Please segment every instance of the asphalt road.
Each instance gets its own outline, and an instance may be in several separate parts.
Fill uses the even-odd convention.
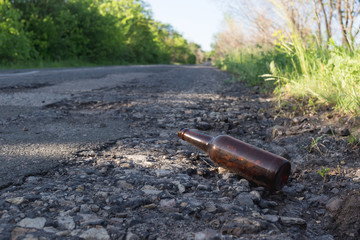
[[[107,143],[126,137],[131,137],[131,121],[128,117],[117,114],[113,115],[105,109],[109,104],[114,102],[128,104],[136,104],[136,99],[130,99],[133,91],[156,94],[170,92],[200,92],[209,93],[215,90],[219,81],[215,75],[218,70],[206,65],[188,66],[160,65],[146,66],[126,66],[64,69],[37,69],[13,71],[0,71],[0,188],[16,183],[21,183],[25,176],[45,173],[60,164],[75,158],[78,152],[103,146]],[[86,105],[91,107],[81,108]],[[207,84],[199,84],[200,81]]]

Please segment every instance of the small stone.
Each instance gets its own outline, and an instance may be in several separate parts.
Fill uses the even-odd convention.
[[[218,167],[218,172],[219,174],[224,175],[228,173],[229,173],[229,169],[228,171],[227,169],[222,167]],[[223,177],[224,179],[224,176]]]
[[[315,239],[319,240],[334,240],[335,239],[332,235],[328,234],[326,235],[320,236]]]
[[[296,217],[291,217],[281,216],[280,219],[281,223],[285,225],[306,225],[306,221],[304,219]]]
[[[31,184],[38,183],[40,178],[38,177],[32,176],[30,176],[26,178],[26,182],[29,183],[33,183]]]
[[[302,184],[297,184],[295,187],[295,191],[298,193],[300,193],[304,191],[305,190],[305,186]]]
[[[334,187],[331,191],[331,193],[336,194],[338,194],[340,192],[339,189],[335,188]]]
[[[326,210],[324,209],[319,209],[315,211],[318,215],[324,215],[326,212]]]
[[[211,187],[209,185],[199,184],[197,187],[198,190],[203,191],[210,191],[211,189]]]
[[[70,236],[75,236],[73,237],[78,236],[84,231],[80,229],[76,229],[70,232]],[[68,236],[68,232],[70,231],[63,231],[66,232],[65,236]],[[58,233],[57,234],[58,236]]]
[[[211,229],[208,229],[203,231],[195,233],[195,240],[221,240],[221,238],[220,234],[216,231]]]
[[[206,202],[205,205],[206,212],[207,211],[211,213],[215,213],[217,210],[217,209],[216,205],[212,202]]]
[[[44,231],[48,233],[52,233],[57,234],[55,233],[59,232],[56,228],[52,227],[44,227],[43,230]]]
[[[9,198],[5,199],[5,201],[13,204],[18,205],[24,202],[24,197],[17,197],[13,198]]]
[[[106,192],[102,191],[98,191],[95,195],[98,197],[106,198],[109,194]]]
[[[176,200],[174,199],[169,199],[171,200],[165,199],[164,199],[160,201],[160,207],[165,208],[172,208],[176,206]]]
[[[12,230],[11,235],[11,239],[21,239],[19,238],[24,239],[21,237],[23,237],[28,233],[37,231],[34,229],[23,228],[19,227],[16,227]]]
[[[249,194],[251,193],[244,192],[242,193],[240,193],[235,199],[235,203],[240,206],[243,207],[249,208],[253,208],[254,206],[253,195]]]
[[[250,194],[252,198],[252,199],[255,203],[259,203],[261,199],[261,196],[259,192],[257,191],[251,191]]]
[[[85,188],[84,185],[80,185],[78,186],[77,186],[75,190],[78,192],[83,192]]]
[[[143,206],[143,207],[150,210],[151,209],[153,209],[157,207],[157,205],[153,203],[150,204],[146,205]]]
[[[130,190],[134,189],[134,186],[132,184],[128,183],[124,180],[120,180],[116,182],[116,185],[119,189],[124,190]]]
[[[160,190],[153,186],[149,185],[145,185],[142,189],[141,187],[141,191],[142,191],[147,195],[156,195],[162,192],[162,190]]]
[[[95,204],[91,204],[90,206],[90,210],[95,213],[97,213],[100,209],[100,207],[99,206]]]
[[[203,121],[199,122],[196,124],[196,128],[203,131],[207,131],[212,129],[212,125],[206,122],[201,122]]]
[[[126,236],[125,240],[139,240],[140,238],[135,234],[131,232],[128,232]]]
[[[172,183],[176,185],[178,188],[179,193],[181,194],[185,192],[185,186],[183,185],[178,181],[173,181]]]
[[[161,178],[164,177],[170,176],[172,173],[170,170],[160,169],[159,169],[155,170],[155,172],[156,176]]]
[[[240,182],[239,180],[238,184],[243,186],[247,188],[250,188],[250,184],[249,181],[243,178],[244,179],[240,179]]]
[[[209,114],[209,118],[211,118],[215,119],[217,117],[218,113],[214,112],[210,112]]]
[[[326,209],[331,213],[333,213],[339,210],[343,201],[342,199],[341,199],[337,196],[336,196],[332,198],[326,203]]]
[[[139,112],[132,114],[132,117],[135,119],[139,120],[144,118],[144,114],[143,114]]]
[[[359,178],[360,178],[360,169],[359,169],[355,172],[355,176]]]
[[[46,220],[44,217],[39,217],[35,218],[25,218],[20,221],[17,225],[21,227],[28,228],[42,229],[45,226]]]
[[[125,207],[129,208],[134,209],[138,208],[144,205],[150,204],[152,202],[150,198],[146,197],[136,196],[135,197],[129,198],[126,203],[125,206]]]
[[[343,128],[339,129],[339,135],[342,136],[349,136],[351,133],[349,129],[347,128]]]
[[[278,222],[279,218],[279,216],[275,215],[264,215],[263,218],[267,221],[273,223],[274,223]]]
[[[325,126],[321,128],[319,132],[319,134],[333,134],[334,133],[332,129],[328,126]]]
[[[293,195],[297,194],[296,188],[295,186],[291,186],[285,185],[282,189],[281,191],[286,194],[288,195],[295,194]]]
[[[91,228],[82,233],[79,237],[82,239],[89,240],[109,240],[110,238],[107,231],[102,227],[99,227],[95,228]]]
[[[161,133],[160,131],[159,137],[164,138],[169,138],[170,137],[168,133],[162,131]]]
[[[224,224],[221,230],[221,233],[234,235],[235,237],[239,237],[243,235],[244,234],[252,234],[260,232],[263,229],[267,226],[266,222],[248,218],[246,217],[238,217]]]
[[[87,204],[81,204],[80,208],[80,212],[82,213],[86,213],[91,212],[91,209],[89,205]]]
[[[57,221],[60,228],[67,230],[73,230],[75,227],[75,223],[72,217],[70,216],[59,216],[58,218],[57,216]]]
[[[284,135],[285,133],[286,132],[284,127],[277,125],[272,127],[271,127],[266,130],[266,134],[268,138],[272,139],[277,137],[280,136]]]
[[[104,221],[104,220],[99,218],[97,215],[93,214],[83,214],[79,213],[78,216],[82,217],[82,220],[80,222],[81,225],[101,225]]]

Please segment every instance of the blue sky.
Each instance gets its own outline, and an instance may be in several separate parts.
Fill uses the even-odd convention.
[[[182,34],[187,40],[200,44],[203,50],[207,51],[211,51],[211,44],[213,41],[215,34],[221,30],[221,26],[223,22],[223,15],[222,8],[219,1],[213,0],[145,0],[151,7],[153,14],[153,18],[163,23],[171,24],[175,30]]]

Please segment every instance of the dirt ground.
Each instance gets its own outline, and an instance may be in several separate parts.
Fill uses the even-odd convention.
[[[260,93],[259,87],[250,87],[231,81],[231,75],[205,64],[193,66],[140,66],[76,69],[42,70],[0,73],[0,137],[1,147],[0,162],[2,166],[0,173],[0,239],[249,239],[358,239],[360,227],[360,199],[359,188],[360,176],[359,149],[355,140],[356,119],[332,113],[328,108],[310,109],[296,102],[289,103],[280,110],[274,97]],[[291,161],[292,169],[288,183],[281,191],[273,192],[214,165],[204,153],[178,138],[176,133],[185,126],[214,136],[226,134],[284,157]]]

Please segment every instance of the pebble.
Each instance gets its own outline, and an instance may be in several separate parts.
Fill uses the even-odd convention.
[[[253,198],[254,198],[252,194],[244,192],[243,192],[236,196],[234,203],[238,205],[239,206],[246,208],[254,208],[255,205],[254,204]]]
[[[128,232],[126,236],[125,240],[139,240],[140,238],[135,234],[131,232]]]
[[[72,217],[70,216],[61,216],[57,217],[58,226],[63,229],[68,230],[73,230],[75,227],[75,223]]]
[[[110,237],[107,231],[102,227],[98,227],[94,228],[91,228],[85,231],[79,236],[81,239],[90,240],[110,240]]]
[[[141,192],[142,191],[147,195],[156,195],[162,193],[163,191],[156,188],[156,187],[149,185],[145,185],[145,186],[141,188]]]
[[[343,201],[340,197],[336,196],[332,198],[326,203],[326,209],[332,214],[333,214],[340,209],[341,206]]]
[[[280,216],[280,222],[285,225],[306,225],[306,221],[304,219],[296,217],[292,217]]]
[[[161,169],[157,169],[156,171],[155,169],[155,173],[157,177],[161,178],[170,176],[172,173],[170,170]]]
[[[17,197],[13,198],[9,198],[5,199],[5,201],[10,203],[18,205],[24,202],[25,198],[24,200],[24,197]]]
[[[195,233],[194,240],[221,240],[221,235],[217,231],[210,229],[206,229],[206,230],[199,232]]]
[[[30,228],[41,229],[45,226],[46,220],[44,217],[39,217],[35,218],[25,218],[21,220],[21,221],[16,224],[19,226],[25,228]]]
[[[80,221],[79,221],[82,226],[95,225],[99,225],[103,223],[105,221],[97,216],[98,215],[92,214],[85,214],[79,213],[77,214],[80,218],[81,217]]]
[[[172,183],[176,185],[178,188],[179,193],[181,194],[185,192],[185,186],[183,185],[178,181],[173,181]]]
[[[356,177],[360,178],[360,169],[358,169],[355,173],[355,177]]]
[[[279,216],[275,215],[264,215],[263,218],[268,221],[272,223],[275,223],[279,221]]]
[[[259,203],[261,199],[261,196],[259,192],[257,191],[251,191],[250,194],[252,198],[252,199],[255,203]]]
[[[254,219],[245,217],[237,217],[226,223],[224,225],[221,230],[222,234],[230,234],[236,237],[240,237],[244,234],[252,234],[260,232],[261,230],[265,228],[267,224],[266,223],[259,220]]]

